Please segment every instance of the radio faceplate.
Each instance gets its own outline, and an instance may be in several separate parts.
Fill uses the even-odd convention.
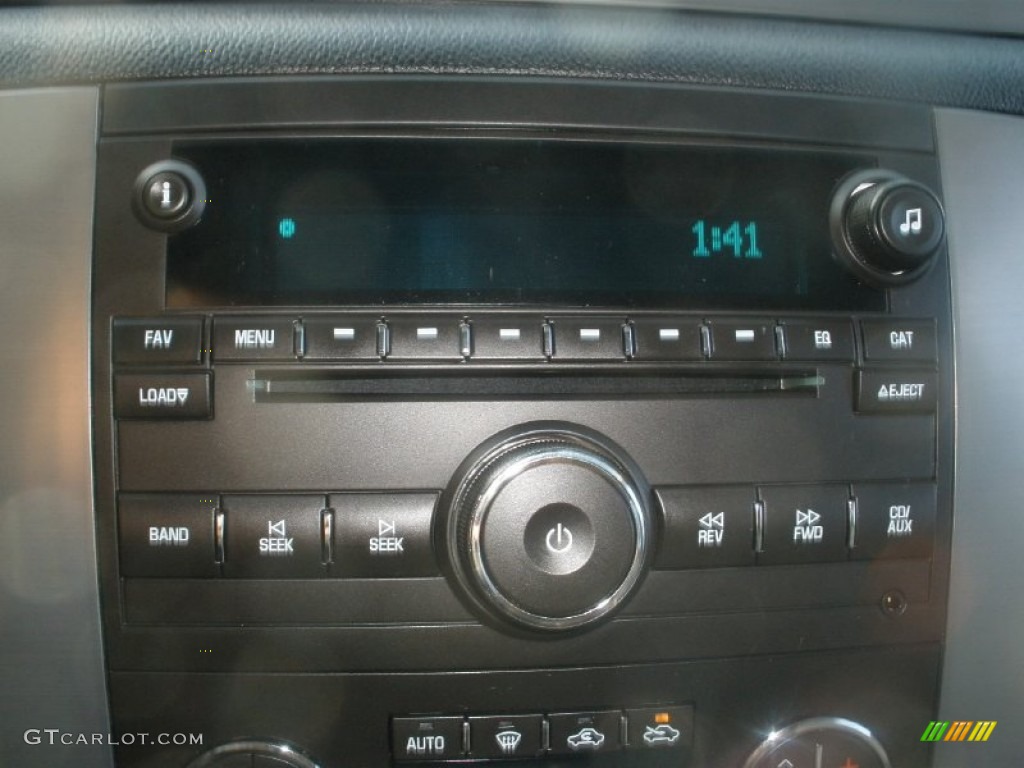
[[[303,707],[266,704],[274,723],[215,718],[218,738],[267,733],[301,745],[324,764],[389,764],[391,718],[501,716],[550,721],[564,713],[626,712],[660,704],[693,707],[692,753],[698,764],[730,765],[759,742],[732,722],[726,742],[712,735],[741,695],[768,719],[781,690],[768,682],[737,691],[737,671],[786,655],[793,675],[826,668],[831,658],[870,668],[864,647],[899,661],[866,675],[867,686],[884,692],[887,675],[912,693],[900,717],[931,711],[945,608],[951,511],[952,385],[948,272],[944,251],[917,281],[885,290],[859,285],[829,253],[829,194],[850,170],[883,167],[937,190],[937,172],[930,146],[907,147],[868,131],[860,141],[830,139],[827,116],[847,105],[813,100],[821,128],[807,136],[712,137],[689,131],[684,119],[670,132],[503,125],[488,131],[336,126],[286,134],[270,126],[246,126],[245,133],[105,137],[100,147],[92,328],[98,536],[115,721],[139,729],[152,715],[133,715],[140,681],[165,672],[183,673],[182,694],[202,702],[235,676],[272,680],[267,695],[290,697],[309,683],[320,701],[364,674],[384,680],[369,736],[352,734],[360,705],[343,703],[347,732],[324,737],[299,724]],[[336,212],[284,215],[261,161],[293,153],[311,170],[318,157],[360,157],[364,176],[385,165],[388,189],[407,190],[394,173],[434,141],[457,189],[501,146],[528,146],[563,163],[582,152],[665,157],[759,157],[796,179],[815,176],[823,158],[841,158],[807,204],[771,203],[795,222],[797,241],[764,236],[768,224],[747,210],[718,219],[700,203],[703,186],[682,178],[679,194],[698,202],[678,220],[686,282],[618,291],[623,272],[587,294],[566,289],[574,269],[551,273],[547,292],[523,281],[520,302],[445,272],[434,294],[422,282],[390,295],[384,288],[395,267],[367,274],[359,291],[345,293],[343,270],[283,290],[282,265],[313,263],[290,250],[310,227],[326,226],[315,241],[331,240]],[[606,474],[627,468],[641,509],[626,527],[649,536],[634,583],[617,593],[631,567],[602,543],[623,539],[580,500],[592,465],[575,456],[564,496],[465,517],[513,554],[503,565],[461,537],[455,496],[475,457],[506,435],[524,435],[537,426],[594,440]],[[171,235],[151,227],[133,210],[132,193],[143,170],[170,159],[188,163],[206,182],[205,210],[199,224]],[[509,604],[561,619],[553,593],[590,567],[623,571],[588,599],[618,601],[597,620],[545,631],[508,618],[469,574],[477,559]],[[789,721],[824,714],[872,720],[869,691],[847,705],[826,674],[804,700],[784,706]],[[444,689],[452,673],[494,674],[526,688],[514,699]],[[801,254],[806,266],[779,280],[736,277],[735,263],[791,259],[795,241],[817,243]],[[444,196],[436,184],[411,201],[416,226],[401,235],[406,261],[442,258],[409,245],[423,229],[425,200]],[[399,203],[383,194],[348,224],[380,232],[382,211]],[[896,764],[914,764],[923,747],[892,733],[883,743]],[[183,765],[188,749],[123,750],[126,763],[143,754],[155,764]],[[779,178],[743,177],[742,198],[779,194]],[[532,569],[552,582],[518,598],[508,579]],[[409,674],[435,684],[413,701],[400,680]],[[629,272],[644,271],[639,252],[615,245]],[[521,240],[525,218],[548,215],[535,203],[511,219]],[[515,182],[527,191],[544,180],[540,164]],[[651,105],[683,98],[685,90],[656,89]],[[189,715],[168,700],[159,716],[185,723]],[[264,180],[237,188],[226,182],[233,170]],[[502,248],[489,242],[486,264],[501,267]],[[475,196],[490,227],[497,204]],[[548,221],[532,235],[546,238],[566,225]],[[687,669],[716,693],[680,682]],[[582,174],[596,186],[608,164]],[[724,256],[703,278],[691,271]],[[613,503],[601,485],[594,506]],[[260,233],[231,229],[258,220]],[[628,688],[631,669],[647,687]]]

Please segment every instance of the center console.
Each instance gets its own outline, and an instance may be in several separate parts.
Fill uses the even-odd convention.
[[[99,557],[112,715],[123,766],[377,766],[474,760],[539,765],[873,768],[926,764],[930,746],[918,740],[936,707],[948,586],[953,422],[951,311],[943,213],[930,110],[872,102],[626,84],[349,78],[107,86],[98,163],[92,330],[92,378]],[[159,743],[160,732],[202,733],[201,743]]]

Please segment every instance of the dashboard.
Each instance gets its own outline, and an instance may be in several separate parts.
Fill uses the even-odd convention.
[[[0,9],[0,258],[2,262],[0,594],[0,765],[297,768],[482,765],[737,768],[883,768],[1017,765],[1022,717],[1019,477],[1021,471],[1019,161],[1024,154],[1021,19],[1010,5],[861,7],[842,17],[816,3],[778,2],[763,6],[508,4],[109,5]]]

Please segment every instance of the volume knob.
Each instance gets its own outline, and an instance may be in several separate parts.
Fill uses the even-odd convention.
[[[443,534],[455,577],[475,605],[499,620],[528,629],[554,631],[576,629],[601,620],[620,607],[645,575],[652,551],[653,521],[649,505],[650,492],[636,468],[610,442],[582,428],[565,425],[540,424],[525,426],[499,436],[478,449],[458,473],[448,498]]]
[[[945,230],[943,209],[935,195],[924,186],[892,172],[879,170],[856,173],[845,180],[834,193],[831,211],[831,226],[837,258],[854,274],[867,283],[882,287],[906,284],[922,276],[930,267],[944,240]]]

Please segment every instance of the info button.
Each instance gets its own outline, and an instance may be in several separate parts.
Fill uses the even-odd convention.
[[[431,542],[431,525],[437,498],[436,494],[392,494],[351,493],[331,495],[329,500],[334,516],[335,537],[333,574],[348,577],[415,577],[436,575],[438,571]]]

